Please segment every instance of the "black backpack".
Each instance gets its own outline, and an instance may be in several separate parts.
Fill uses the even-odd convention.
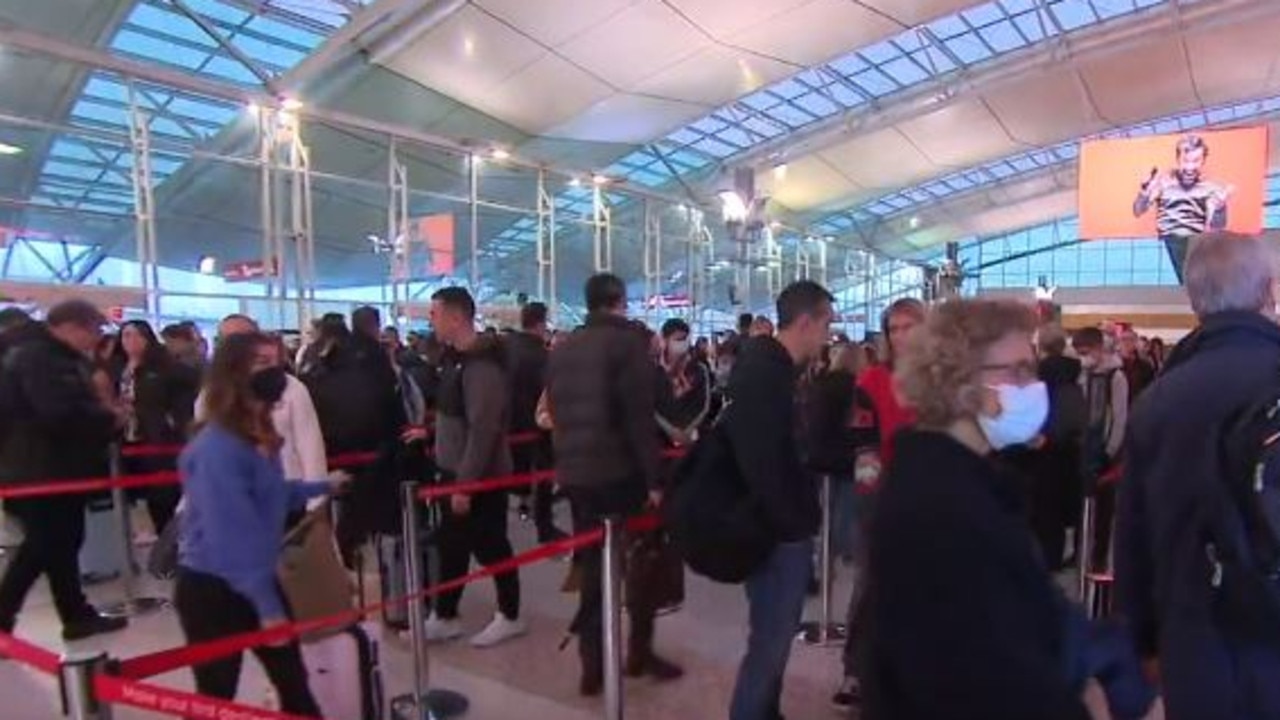
[[[717,582],[735,584],[745,582],[765,561],[776,544],[757,501],[751,496],[738,464],[723,421],[732,408],[729,404],[718,419],[693,446],[676,467],[663,504],[664,521],[676,550],[691,570]]]
[[[1274,645],[1280,645],[1280,391],[1272,390],[1263,401],[1250,406],[1229,421],[1219,440],[1222,482],[1211,486],[1203,503],[1206,520],[1202,531],[1216,618],[1222,628],[1243,638],[1264,639]]]

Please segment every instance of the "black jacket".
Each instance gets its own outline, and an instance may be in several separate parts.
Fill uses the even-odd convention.
[[[399,380],[384,349],[376,340],[356,332],[338,341],[317,349],[301,377],[311,392],[324,437],[327,451],[331,454],[385,449],[389,444],[398,442],[398,434],[406,422],[404,409],[399,397]]]
[[[821,373],[809,386],[805,421],[809,465],[816,473],[849,479],[854,472],[857,455],[864,451],[876,451],[879,446],[879,436],[874,407],[868,394],[859,387],[853,374],[839,370]]]
[[[801,433],[797,409],[797,369],[788,351],[773,338],[757,338],[744,343],[730,378],[729,396],[731,401],[724,417],[725,429],[749,490],[761,507],[777,542],[793,542],[813,537],[820,525],[820,509],[815,478],[802,462],[800,445]]]
[[[529,432],[537,429],[535,418],[537,403],[545,388],[549,353],[542,338],[530,333],[518,332],[504,338],[512,374],[511,427],[514,432]]]
[[[84,478],[100,475],[106,465],[108,446],[115,432],[115,417],[103,406],[92,385],[90,364],[85,357],[56,339],[42,326],[35,326],[25,341],[5,354],[0,372],[0,413],[3,417],[0,444],[0,484],[35,482],[47,480]]]
[[[650,488],[660,487],[660,444],[656,428],[653,371],[645,337],[623,318],[599,314],[590,316],[585,327],[572,335],[550,355],[547,380],[548,398],[554,426],[553,437],[559,483],[568,487],[609,486],[621,483],[638,483]]]
[[[186,438],[193,419],[195,402],[200,390],[200,376],[194,368],[176,361],[170,361],[155,366],[143,365],[136,371],[134,381],[134,412],[136,416],[138,441],[148,443],[167,443],[180,442]],[[112,383],[118,389],[124,370],[123,364],[111,368]]]
[[[1129,426],[1127,473],[1120,486],[1115,554],[1119,605],[1134,627],[1139,651],[1147,656],[1159,654],[1168,717],[1172,720],[1249,720],[1280,717],[1280,650],[1224,637],[1212,615],[1211,573],[1201,531],[1206,498],[1220,478],[1219,439],[1232,414],[1263,399],[1268,388],[1274,389],[1280,374],[1280,327],[1258,314],[1230,312],[1206,317],[1199,329],[1177,346],[1160,376],[1140,398]]]
[[[868,718],[878,720],[1086,720],[1089,716],[1067,676],[1066,626],[1061,617],[1060,593],[1039,557],[1022,514],[1018,483],[987,460],[942,433],[908,430],[896,436],[894,460],[880,493],[871,531],[866,654],[863,683]]]

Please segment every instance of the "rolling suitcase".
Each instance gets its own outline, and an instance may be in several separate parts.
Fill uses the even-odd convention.
[[[80,574],[84,583],[90,585],[110,581],[119,577],[124,568],[123,551],[114,512],[114,504],[110,497],[90,499],[85,506],[85,537],[79,553]]]
[[[404,568],[403,542],[401,538],[392,536],[379,536],[376,544],[381,595],[383,601],[404,597],[408,592]],[[383,606],[382,611],[382,621],[387,628],[397,631],[405,631],[409,628],[407,604],[399,603]]]
[[[379,647],[374,635],[365,625],[353,625],[340,633],[314,642],[301,644],[303,660],[308,670],[311,689],[325,720],[384,720],[386,704],[379,661]]]

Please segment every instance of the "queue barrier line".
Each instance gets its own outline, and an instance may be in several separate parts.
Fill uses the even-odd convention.
[[[556,477],[556,473],[550,470],[518,474],[497,478],[429,486],[420,491],[418,497],[425,502],[455,495],[469,495],[533,485],[552,480]]]
[[[317,719],[250,706],[157,685],[142,683],[110,675],[97,674],[92,681],[97,702],[126,706],[157,713],[196,720],[313,720]]]
[[[181,444],[149,444],[145,445],[128,445],[121,448],[121,457],[129,459],[164,457],[174,457],[180,454],[186,446]],[[541,433],[535,432],[514,433],[508,436],[507,440],[509,444],[513,446],[537,442],[541,437]],[[432,426],[425,429],[430,433],[435,430]]]
[[[57,654],[9,634],[0,632],[0,657],[9,659],[48,675],[55,676],[59,674],[61,663],[61,657]]]
[[[296,623],[284,623],[268,628],[227,637],[205,643],[162,651],[125,660],[120,663],[120,677],[137,680],[149,678],[183,668],[224,658],[263,645],[288,641],[305,634],[342,627],[359,621],[384,609],[435,596],[459,588],[476,581],[512,571],[522,566],[561,556],[587,546],[603,541],[603,528],[536,547],[500,563],[478,569],[462,577],[409,594],[329,616]]]
[[[129,489],[170,485],[180,482],[177,471],[162,471],[160,472],[118,477],[108,477],[55,481],[38,484],[19,484],[0,488],[0,500],[94,493],[118,488]]]

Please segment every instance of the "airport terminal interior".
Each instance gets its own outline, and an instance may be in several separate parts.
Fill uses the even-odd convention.
[[[241,314],[281,339],[291,362],[315,339],[317,319],[370,307],[408,343],[430,338],[435,294],[453,286],[469,290],[479,330],[519,330],[524,307],[544,302],[551,330],[565,336],[588,320],[584,283],[606,271],[624,281],[628,315],[655,331],[678,318],[715,378],[715,354],[747,314],[773,320],[778,293],[800,279],[822,283],[833,296],[832,338],[886,355],[887,308],[910,297],[931,305],[959,298],[1013,298],[1068,332],[1095,327],[1171,347],[1198,325],[1184,286],[1188,236],[1216,228],[1274,240],[1280,224],[1280,76],[1280,1],[1251,0],[0,0],[0,305],[38,318],[69,298],[88,300],[115,328],[134,320],[191,333],[212,345],[224,317]],[[741,588],[687,572],[683,600],[658,616],[656,650],[685,669],[680,680],[624,679],[621,696],[581,697],[577,648],[567,640],[579,599],[569,582],[576,548],[546,546],[518,495],[512,494],[508,519],[514,553],[538,555],[519,568],[527,633],[492,648],[419,641],[376,608],[358,623],[380,654],[378,708],[327,720],[442,718],[726,718],[747,635],[748,602]],[[51,594],[41,579],[20,613],[15,636],[36,653],[0,643],[0,718],[286,718],[259,664],[248,659],[234,702],[196,716],[190,667],[121,680],[113,695],[56,663],[100,655],[125,662],[187,645],[171,600],[174,584],[147,569],[158,534],[142,501],[118,514],[90,503],[81,565],[89,600],[129,617],[128,630],[65,643]],[[859,574],[851,552],[818,553],[803,618],[831,626],[832,637],[796,639],[782,694],[782,713],[793,720],[841,717],[831,700],[844,681],[839,637]],[[349,565],[363,608],[386,598],[385,563],[375,537]],[[465,592],[460,619],[468,635],[485,629],[496,602],[492,581],[481,577]],[[432,711],[413,707],[414,688],[457,692]],[[4,521],[2,568],[22,539],[22,523]],[[1086,584],[1071,566],[1054,577],[1069,596]],[[569,503],[554,503],[554,524],[571,531]],[[369,690],[312,671],[311,682]],[[162,708],[155,687],[180,691]]]

